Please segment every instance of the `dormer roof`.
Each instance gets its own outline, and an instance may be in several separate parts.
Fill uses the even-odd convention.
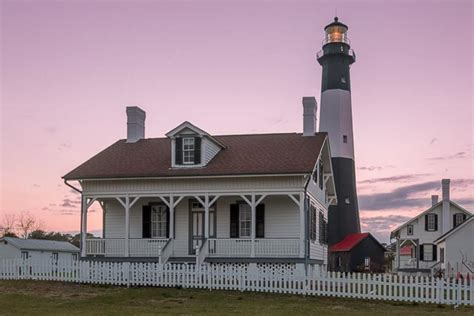
[[[200,136],[204,136],[208,138],[218,145],[222,148],[225,148],[225,145],[205,131],[196,126],[188,121],[185,121],[164,135],[168,137],[169,138],[174,138],[182,132],[188,130],[189,132],[189,130]]]

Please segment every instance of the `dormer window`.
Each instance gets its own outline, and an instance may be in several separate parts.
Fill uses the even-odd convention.
[[[195,162],[195,138],[193,137],[186,137],[184,138],[183,139],[182,145],[183,155],[183,164],[194,164]]]
[[[184,136],[176,138],[175,151],[176,165],[199,165],[201,162],[201,137],[197,136]]]

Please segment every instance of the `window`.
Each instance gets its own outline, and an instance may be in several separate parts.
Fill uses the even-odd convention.
[[[183,138],[182,147],[183,145],[183,163],[186,164],[194,164],[195,158],[194,160],[195,146],[194,137],[186,137],[188,138]]]
[[[454,215],[454,227],[456,227],[461,224],[462,224],[465,218],[465,215],[462,213],[457,213],[455,214]]]
[[[319,240],[320,244],[327,244],[327,222],[324,218],[324,215],[321,211],[319,214]]]
[[[436,214],[430,213],[432,214],[427,214],[426,219],[427,222],[426,223],[427,231],[435,231],[436,229]]]
[[[168,217],[166,206],[162,205],[154,205],[153,207],[152,205],[151,218],[151,237],[154,238],[166,238],[167,236],[167,224],[168,220],[167,215]]]
[[[346,78],[344,77],[342,77],[341,80],[342,83],[346,83]]]
[[[78,259],[78,254],[72,254],[72,259],[73,261],[77,261]]]
[[[413,235],[413,225],[407,225],[407,235]]]
[[[347,143],[348,142],[347,137],[347,135],[343,135],[343,143]]]
[[[324,174],[324,168],[322,160],[320,160],[319,165],[319,187],[322,191],[323,188]]]
[[[350,202],[350,198],[349,197],[345,197],[345,204],[348,204],[349,206]]]
[[[440,262],[444,263],[444,248],[440,248]]]
[[[434,259],[434,252],[433,250],[434,248],[432,244],[424,244],[423,247],[423,261],[433,261]]]
[[[240,237],[251,237],[251,209],[249,205],[247,204],[239,204],[239,219]]]
[[[22,251],[21,253],[21,257],[24,261],[25,260],[29,258],[29,253],[26,251]]]
[[[370,269],[370,257],[365,257],[364,261],[364,265],[365,269]]]
[[[311,240],[315,241],[316,240],[317,232],[317,210],[316,208],[312,203],[310,207],[311,215],[310,213],[311,219],[311,225],[310,229],[311,235]]]
[[[57,263],[58,261],[58,253],[52,253],[52,259],[53,263]]]

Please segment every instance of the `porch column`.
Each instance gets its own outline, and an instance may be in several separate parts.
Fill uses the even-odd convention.
[[[251,208],[251,257],[255,257],[255,239],[256,233],[255,229],[256,223],[256,200],[255,195],[253,192],[251,198],[251,204],[250,202]]]
[[[129,221],[129,215],[130,205],[129,196],[126,196],[125,203],[125,247],[124,257],[129,257],[129,232],[130,228]]]
[[[209,195],[207,194],[206,193],[204,202],[205,216],[205,223],[204,227],[205,233],[205,239],[207,240],[209,237],[209,207],[210,209],[209,202]]]
[[[396,266],[397,272],[400,268],[400,242],[399,237],[397,237],[396,244]]]
[[[80,242],[81,250],[81,257],[85,257],[86,255],[86,247],[87,227],[87,198],[82,195],[81,198],[81,244]]]
[[[300,194],[299,201],[299,205],[300,225],[300,242],[299,257],[302,258],[304,257],[305,239],[305,205],[304,194],[302,191]]]
[[[174,239],[174,208],[175,210],[174,203],[174,198],[172,194],[170,197],[169,210],[171,211],[169,212],[170,216],[169,223],[170,221],[169,230],[169,237],[170,239]]]

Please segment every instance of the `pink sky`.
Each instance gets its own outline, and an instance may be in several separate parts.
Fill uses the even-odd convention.
[[[125,105],[139,105],[147,111],[147,137],[160,137],[184,120],[188,120],[212,134],[290,132],[302,130],[301,96],[314,95],[320,100],[321,69],[314,56],[321,47],[324,26],[332,20],[336,8],[341,20],[349,26],[349,35],[358,60],[351,68],[353,112],[358,186],[363,230],[369,230],[383,241],[387,241],[390,229],[429,206],[431,194],[439,193],[440,178],[452,178],[452,199],[474,212],[473,69],[473,5],[471,1],[357,1],[347,2],[325,1],[193,1],[5,1],[1,2],[1,181],[0,214],[28,211],[40,217],[48,230],[77,231],[80,223],[77,197],[62,183],[61,176],[116,140],[126,136]],[[101,215],[97,212],[89,216],[90,230],[99,230]]]

